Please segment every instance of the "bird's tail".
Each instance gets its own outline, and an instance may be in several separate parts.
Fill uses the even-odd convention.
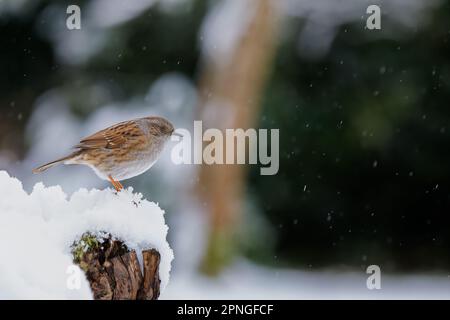
[[[50,168],[63,162],[72,158],[78,154],[75,153],[73,153],[67,156],[53,161],[36,168],[31,171],[35,174],[40,173]]]

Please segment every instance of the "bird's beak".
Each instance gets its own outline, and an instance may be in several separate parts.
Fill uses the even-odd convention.
[[[173,132],[172,135],[173,136],[177,136],[182,138],[185,137],[181,134],[177,132]]]

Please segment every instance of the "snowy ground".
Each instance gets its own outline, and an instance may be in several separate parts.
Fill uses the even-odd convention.
[[[186,273],[174,273],[168,286],[160,299],[450,299],[450,275],[443,274],[437,275],[413,275],[403,276],[381,275],[381,290],[367,290],[366,282],[368,275],[364,273],[327,271],[320,272],[316,271],[306,271],[271,269],[257,266],[244,261],[240,261],[226,271],[217,279]]]
[[[265,268],[240,260],[217,278],[210,278],[197,274],[194,260],[190,263],[181,255],[170,281],[169,276],[173,254],[166,240],[168,228],[165,223],[164,213],[156,204],[143,199],[141,195],[133,193],[131,188],[117,195],[110,189],[89,191],[81,189],[68,198],[60,187],[45,187],[41,184],[36,185],[31,194],[25,193],[19,180],[12,178],[4,171],[0,171],[0,250],[4,258],[0,259],[0,299],[88,299],[92,298],[87,281],[83,276],[79,289],[73,290],[67,286],[68,275],[67,268],[73,266],[70,250],[71,243],[86,231],[96,232],[105,231],[125,240],[128,246],[139,251],[144,248],[155,247],[162,255],[160,274],[163,288],[161,299],[450,299],[450,274],[423,274],[403,276],[381,274],[381,290],[368,290],[366,284],[368,275],[363,272],[305,271]],[[188,218],[194,225],[184,224],[184,228],[192,231],[196,223],[192,216]],[[183,242],[187,245],[197,247],[196,243]],[[191,240],[194,235],[189,231]],[[133,202],[139,203],[137,208]]]
[[[81,189],[68,198],[59,186],[46,188],[42,183],[36,184],[31,195],[25,192],[20,181],[11,177],[4,171],[0,171],[0,243],[0,251],[2,255],[0,262],[0,299],[88,299],[92,298],[88,283],[83,274],[80,272],[79,286],[67,284],[74,274],[73,268],[80,269],[72,264],[71,245],[87,231],[93,233],[106,232],[124,241],[128,248],[141,252],[145,248],[156,248],[161,255],[160,274],[162,291],[168,282],[173,253],[166,240],[168,228],[164,219],[164,211],[155,203],[142,199],[142,195],[133,193],[131,188],[116,194],[112,189],[98,190]]]

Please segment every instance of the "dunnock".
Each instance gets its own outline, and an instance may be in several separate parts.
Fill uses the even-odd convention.
[[[60,163],[67,164],[77,164],[86,165],[93,169],[97,176],[105,180],[109,180],[117,191],[120,191],[123,187],[119,181],[131,178],[141,174],[151,168],[158,158],[165,144],[169,139],[172,134],[179,135],[174,130],[173,125],[165,119],[160,117],[146,117],[133,120],[125,121],[109,127],[83,139],[73,148],[77,149],[69,155],[41,166],[33,170],[33,173],[40,173],[51,167]]]

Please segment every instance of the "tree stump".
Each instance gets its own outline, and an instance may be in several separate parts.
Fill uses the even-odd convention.
[[[74,261],[84,271],[89,282],[95,300],[155,300],[159,297],[160,291],[160,282],[159,273],[160,255],[157,250],[151,249],[142,251],[143,272],[141,268],[136,252],[127,248],[122,241],[114,239],[111,235],[107,234],[99,239],[89,233],[85,233],[79,241],[72,246],[72,252],[74,257]]]

